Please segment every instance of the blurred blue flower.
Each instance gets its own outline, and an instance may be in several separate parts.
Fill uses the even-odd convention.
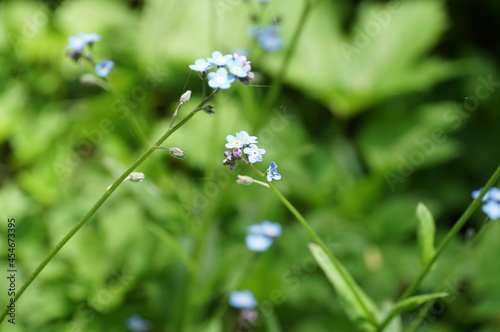
[[[208,81],[209,86],[213,88],[228,89],[233,81],[234,81],[234,76],[232,75],[228,75],[227,70],[224,68],[219,68],[216,73],[212,72],[208,74],[209,83]]]
[[[482,201],[495,200],[500,202],[500,189],[495,187],[492,187],[486,192],[482,199]],[[481,188],[472,192],[472,198],[475,199],[478,197],[483,188]]]
[[[212,53],[212,57],[207,59],[209,63],[212,63],[213,65],[220,66],[225,66],[228,62],[229,60],[233,59],[233,55],[229,54],[230,55],[222,55],[222,53],[217,51],[216,51]]]
[[[81,33],[79,36],[84,40],[86,44],[91,44],[95,42],[100,41],[101,37],[98,34],[94,33]]]
[[[244,62],[243,61],[238,59],[239,60],[229,60],[227,64],[229,69],[232,74],[238,77],[242,78],[247,77],[249,69],[250,69],[249,66],[244,66]]]
[[[500,189],[496,187],[491,187],[493,188],[490,188],[485,196],[486,198],[486,200],[493,200],[499,202],[500,202]]]
[[[257,301],[254,297],[252,292],[248,290],[246,290],[238,291],[236,290],[231,292],[229,299],[229,303],[232,307],[243,310],[250,309],[252,309],[256,307],[258,302]]]
[[[280,35],[278,27],[275,23],[263,26],[253,28],[253,32],[254,36],[258,42],[260,47],[265,51],[270,52],[274,52],[283,49],[283,41]]]
[[[483,212],[488,215],[489,218],[493,220],[500,218],[500,189],[496,187],[491,187],[485,194],[482,199],[483,202],[486,202],[482,207]],[[477,198],[482,190],[482,188],[472,192],[473,199]]]
[[[281,235],[282,231],[282,229],[281,224],[277,223],[274,223],[266,220],[267,221],[263,221],[260,225],[263,236],[264,235],[270,238],[275,238]]]
[[[254,224],[247,227],[247,231],[249,234],[258,235],[263,235],[264,233],[261,224]]]
[[[270,181],[275,180],[279,180],[281,179],[281,175],[278,173],[277,172],[278,167],[276,163],[274,161],[272,162],[271,162],[269,167],[266,171],[267,175],[267,180]]]
[[[250,144],[250,146],[244,148],[244,153],[248,155],[248,158],[251,164],[252,163],[259,162],[263,160],[262,155],[267,151],[264,149],[260,149],[254,144]]]
[[[78,52],[81,52],[85,46],[87,42],[86,41],[82,36],[81,34],[77,36],[72,36],[68,38],[68,44],[67,48]]]
[[[252,251],[260,252],[265,251],[270,247],[273,242],[273,239],[268,237],[264,235],[248,234],[245,239],[247,247]]]
[[[476,199],[479,195],[482,189],[481,187],[480,189],[473,191],[471,195],[473,199]],[[484,201],[484,197],[483,195],[483,199]]]
[[[146,332],[151,330],[151,326],[149,322],[143,319],[141,316],[137,315],[133,315],[127,320],[126,325],[129,330],[135,332]]]
[[[68,44],[67,48],[73,50],[77,52],[81,52],[86,45],[90,45],[94,42],[100,41],[101,37],[100,36],[94,33],[88,34],[90,33],[80,33],[80,34],[76,36],[72,36],[68,38]]]
[[[282,231],[281,225],[278,223],[274,223],[267,220],[259,224],[254,224],[247,227],[247,231],[246,242],[248,248],[253,251],[259,251],[259,252],[267,250],[271,245],[273,243],[273,239],[281,235]]]
[[[236,132],[236,136],[231,135],[227,135],[225,139],[229,142],[225,144],[226,149],[227,148],[241,148],[245,145],[253,144],[254,143],[258,143],[257,141],[257,137],[255,136],[251,136],[245,131],[241,131],[237,133]]]
[[[114,62],[110,60],[104,60],[100,62],[95,66],[95,70],[98,76],[101,77],[107,77],[114,66]]]
[[[213,64],[209,62],[202,58],[196,60],[194,65],[189,65],[189,68],[196,71],[200,72],[204,72],[213,67]]]
[[[500,203],[495,201],[489,201],[483,205],[482,208],[483,212],[491,219],[494,220],[500,218]]]

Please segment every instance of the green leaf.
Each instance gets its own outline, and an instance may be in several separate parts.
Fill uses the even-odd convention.
[[[333,255],[329,258],[328,254],[318,245],[310,243],[309,248],[318,263],[336,290],[338,294],[345,311],[361,330],[368,331],[376,331],[378,324],[376,320],[376,307],[372,300],[369,298],[354,280],[347,270]]]
[[[430,261],[435,253],[434,243],[435,229],[435,223],[431,213],[427,207],[423,203],[419,203],[417,207],[416,213],[418,221],[418,226],[417,230],[420,253],[420,266],[423,270]]]
[[[464,67],[458,62],[448,61],[429,55],[440,39],[448,24],[444,1],[416,1],[376,3],[372,1],[362,2],[357,8],[356,17],[348,34],[344,34],[344,28],[338,23],[345,19],[345,14],[337,3],[322,1],[313,11],[303,31],[303,36],[322,34],[322,43],[318,43],[308,38],[301,38],[292,58],[286,77],[287,83],[298,87],[315,98],[321,101],[338,117],[350,117],[367,110],[381,101],[393,98],[394,94],[404,92],[423,91],[437,83],[464,73]],[[269,57],[263,67],[268,71],[276,75],[280,57]],[[307,60],[311,53],[320,55],[312,62]],[[283,31],[291,31],[293,27],[283,23]],[[322,33],[325,26],[329,26],[329,34]],[[291,38],[284,34],[286,43]],[[291,9],[285,10],[280,13],[289,13]],[[425,28],[419,23],[426,21]],[[281,6],[286,7],[286,1]]]
[[[266,329],[268,332],[281,332],[280,324],[279,323],[278,318],[275,311],[274,310],[269,314],[264,316],[265,321]]]
[[[195,265],[193,261],[183,249],[179,244],[179,242],[170,234],[165,230],[159,226],[153,223],[148,223],[146,226],[151,233],[155,235],[177,255],[177,257],[183,261],[188,269],[192,271]]]
[[[413,309],[426,302],[437,299],[447,297],[449,294],[445,292],[438,293],[434,293],[414,296],[408,298],[400,301],[393,306],[390,316],[393,317],[400,314],[401,312]]]

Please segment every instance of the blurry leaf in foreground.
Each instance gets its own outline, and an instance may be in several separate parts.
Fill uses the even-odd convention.
[[[334,265],[322,248],[316,244],[310,243],[309,248],[314,257],[336,290],[339,296],[344,309],[353,322],[363,331],[376,331],[377,328],[375,319],[377,310],[375,305],[372,301],[356,283],[352,277],[342,264],[337,259],[337,264]]]

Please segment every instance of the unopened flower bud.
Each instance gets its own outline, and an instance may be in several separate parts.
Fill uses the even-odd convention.
[[[236,168],[236,163],[232,156],[228,156],[227,158],[222,161],[222,164],[228,166],[229,170],[232,170]]]
[[[171,148],[170,147],[170,151],[173,156],[177,158],[182,159],[185,157],[185,152],[179,148],[175,147]]]
[[[242,175],[238,175],[238,179],[237,182],[238,184],[247,185],[254,183],[261,185],[265,187],[269,187],[269,184],[265,183],[261,181],[256,180],[251,177]]]
[[[215,111],[213,111],[214,106],[210,105],[206,105],[204,106],[203,107],[203,111],[210,115],[215,113]]]
[[[224,156],[228,157],[231,156],[232,152],[230,150],[226,150],[225,152],[224,150]]]
[[[254,179],[248,176],[240,175],[238,175],[238,178],[237,183],[240,184],[245,185],[249,185],[253,183],[254,181]]]
[[[71,58],[76,62],[78,62],[81,57],[82,57],[82,53],[79,51],[70,50],[66,52],[66,55]]]
[[[191,90],[188,90],[181,96],[180,101],[182,104],[186,103],[190,100],[191,94]]]
[[[125,180],[129,180],[133,182],[139,182],[143,181],[145,177],[144,173],[138,172],[131,172],[125,179]]]
[[[242,150],[238,148],[236,148],[232,151],[232,155],[236,158],[241,158],[242,154]]]

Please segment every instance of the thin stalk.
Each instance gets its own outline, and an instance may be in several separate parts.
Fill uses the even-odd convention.
[[[196,233],[196,246],[193,254],[194,268],[187,276],[184,291],[184,298],[181,307],[183,308],[180,323],[180,327],[176,330],[183,332],[189,332],[193,331],[192,326],[197,308],[194,305],[196,292],[198,291],[196,287],[200,277],[200,268],[203,261],[207,239],[210,233],[210,221],[214,219],[212,210],[216,206],[213,204],[208,206],[203,210],[203,214]]]
[[[400,297],[398,301],[404,300],[414,294],[424,279],[429,273],[432,267],[439,257],[449,244],[455,237],[481,203],[483,197],[490,188],[497,182],[500,177],[500,166],[499,166],[482,189],[479,196],[474,200],[472,202],[442,241],[438,247],[434,255],[430,260],[417,278]],[[392,318],[390,314],[382,323],[377,331],[382,331],[385,326],[389,323]]]
[[[179,111],[183,104],[182,101],[176,108],[172,117],[169,125],[168,130],[171,130],[174,124]]]
[[[334,257],[323,242],[310,226],[306,220],[294,206],[291,202],[289,202],[273,184],[269,182],[269,187],[273,192],[295,217],[308,232],[312,239],[321,247],[328,257],[339,273],[341,277],[351,289],[352,294],[354,294],[356,300],[363,309],[368,317],[370,317],[371,321],[373,325],[377,326],[377,320],[367,308],[364,303],[355,290],[337,259]]]
[[[285,78],[286,72],[289,67],[292,56],[295,50],[308,17],[312,10],[315,4],[312,0],[307,0],[298,23],[291,40],[290,45],[287,49],[285,54],[284,59],[278,72],[271,84],[272,87],[274,87],[267,96],[264,102],[264,109],[267,110],[271,108],[275,101],[281,89],[281,85]]]
[[[483,188],[479,196],[474,200],[472,202],[452,228],[448,233],[439,246],[431,260],[427,264],[425,268],[421,273],[419,277],[413,282],[407,290],[400,298],[400,300],[405,299],[412,295],[416,290],[425,277],[429,272],[432,266],[441,254],[464,225],[477,208],[481,205],[482,198],[491,187],[497,182],[500,177],[500,165]]]
[[[15,299],[17,301],[45,267],[55,256],[62,248],[79,230],[97,211],[131,172],[133,171],[143,162],[171,135],[181,127],[210,100],[212,99],[219,90],[217,89],[210,95],[201,101],[199,105],[185,117],[176,125],[167,131],[132,164],[112,185],[108,187],[106,191],[77,224],[73,226],[70,230],[49,253],[30,276],[24,284],[20,287],[18,292],[16,292]],[[0,316],[0,321],[1,323],[8,313],[8,309],[6,306]]]
[[[486,232],[490,224],[486,224],[488,217],[482,224],[485,224],[476,235],[470,240],[462,251],[462,253],[456,257],[453,263],[443,277],[443,281],[434,289],[433,294],[443,290],[444,285],[445,287],[445,282],[453,271],[462,263],[466,255],[473,246]],[[433,305],[434,301],[428,301],[423,307],[420,311],[416,319],[413,320],[408,328],[405,332],[414,332],[419,326],[422,321],[426,316],[428,312]]]

